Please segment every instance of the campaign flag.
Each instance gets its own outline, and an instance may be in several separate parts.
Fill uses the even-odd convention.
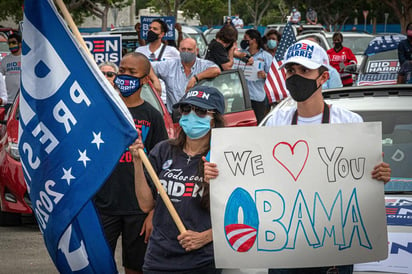
[[[406,39],[406,36],[402,34],[396,34],[394,35],[384,35],[376,37],[370,41],[368,46],[364,54],[368,56],[370,56],[378,53],[397,49],[399,44],[402,40]]]
[[[175,26],[176,22],[175,17],[171,16],[140,16],[141,30],[141,34],[142,39],[147,39],[147,33],[148,33],[151,22],[156,19],[159,19],[165,22],[168,27],[168,31],[167,32],[163,38],[163,40],[175,40]]]
[[[60,273],[117,273],[116,265],[103,233],[98,216],[91,200],[110,174],[124,151],[137,136],[131,115],[92,59],[88,58],[87,51],[79,46],[57,11],[52,0],[26,0],[24,10],[19,129],[19,149],[23,170],[34,212],[44,239],[47,250]]]
[[[294,32],[290,23],[287,23],[282,34],[282,37],[278,47],[274,58],[265,82],[264,89],[270,104],[283,99],[287,97],[289,93],[286,87],[285,80],[285,73],[283,69],[280,70],[279,68],[282,63],[283,58],[286,51],[290,46],[296,42],[296,38]]]

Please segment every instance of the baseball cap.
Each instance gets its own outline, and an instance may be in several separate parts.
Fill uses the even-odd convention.
[[[290,63],[294,63],[299,64],[309,69],[316,69],[322,66],[328,68],[329,64],[329,59],[327,54],[325,50],[319,45],[315,42],[308,40],[300,40],[288,48],[285,53],[283,62],[280,68],[283,68],[286,64]]]
[[[178,108],[182,104],[189,104],[205,109],[210,110],[214,109],[221,114],[223,114],[225,109],[224,98],[221,92],[217,89],[213,87],[203,86],[195,86],[187,92],[185,94],[178,103],[174,104],[172,108]]]

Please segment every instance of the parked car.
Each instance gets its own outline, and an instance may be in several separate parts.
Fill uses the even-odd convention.
[[[301,24],[303,25],[293,24],[292,23],[292,28],[296,37],[298,34],[298,28],[301,27],[301,33],[311,33],[324,31],[326,29],[321,25],[319,24],[315,25]],[[282,34],[284,29],[286,25],[286,23],[281,23],[277,24],[271,24],[267,25],[265,32],[265,35],[269,30],[274,29],[278,31]]]
[[[0,225],[19,224],[21,214],[32,214],[31,204],[24,178],[18,150],[19,97],[17,96],[15,102],[6,115],[4,115],[4,108],[0,108]],[[214,79],[204,79],[197,84],[216,87],[222,92],[225,98],[225,115],[226,125],[230,127],[245,126],[257,126],[256,118],[252,109],[247,85],[244,78],[243,72],[239,70],[224,71],[223,73]],[[162,114],[168,134],[169,138],[175,137],[179,129],[178,124],[173,124],[172,119],[158,94],[154,90],[150,82],[142,87],[141,97],[153,106]]]
[[[0,123],[0,225],[14,225],[20,223],[20,214],[32,214],[31,204],[24,179],[20,159],[18,148],[18,128],[19,118],[18,105],[19,100],[17,96],[14,103]]]
[[[343,107],[361,115],[366,122],[377,121],[382,122],[382,147],[384,155],[384,161],[390,164],[392,170],[391,179],[385,186],[385,198],[387,205],[388,232],[390,236],[397,233],[406,233],[405,240],[410,243],[405,244],[404,252],[410,252],[410,244],[412,237],[411,215],[410,210],[406,209],[402,212],[392,207],[394,201],[403,201],[403,205],[410,209],[412,205],[412,93],[412,85],[382,85],[380,86],[354,87],[347,87],[339,89],[323,91],[323,93],[326,103]],[[375,263],[374,273],[394,273],[396,268],[400,264],[409,264],[409,268],[403,267],[404,273],[411,273],[412,267],[409,260],[404,261],[399,253],[391,250],[391,247],[396,247],[396,243],[389,241],[390,249],[389,247],[390,254],[388,259]],[[289,98],[281,102],[276,108],[286,109],[290,108],[297,103],[293,100]],[[268,119],[274,112],[270,112],[261,123],[260,126],[264,126]],[[389,222],[395,218],[404,220],[404,224]],[[390,268],[382,271],[382,263]]]
[[[370,42],[375,36],[368,34],[364,33],[348,32],[342,32],[343,37],[343,41],[342,43],[344,47],[350,48],[356,57],[358,66],[360,65],[364,56],[364,53],[368,46]],[[301,40],[311,36],[317,36],[320,40],[320,44],[326,51],[333,47],[333,32],[328,32],[322,31],[315,33],[308,33],[297,36],[297,40]]]
[[[397,48],[400,41],[406,38],[406,36],[401,34],[395,34],[393,35],[389,35],[379,36],[370,41],[369,45],[365,51],[363,60],[356,72],[358,75],[354,84],[360,86],[372,85],[393,84],[397,84],[397,77],[400,66],[398,58],[398,52]]]

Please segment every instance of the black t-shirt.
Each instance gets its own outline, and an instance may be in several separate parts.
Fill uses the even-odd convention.
[[[94,198],[95,204],[99,211],[105,214],[112,215],[120,215],[143,214],[138,205],[134,185],[134,170],[132,156],[127,147],[110,176]],[[129,109],[134,121],[136,127],[141,134],[145,149],[149,151],[159,142],[168,138],[163,119],[159,111],[146,102],[142,103],[144,104]]]
[[[216,39],[213,39],[210,43],[208,47],[205,59],[208,60],[212,61],[219,66],[219,67],[222,71],[223,69],[221,65],[226,63],[230,61],[227,50],[222,44],[216,41]]]
[[[201,159],[201,155],[190,157],[179,148],[172,147],[169,141],[163,141],[155,146],[149,154],[149,159],[160,180],[183,223],[186,229],[198,232],[202,232],[211,228],[211,219],[209,210],[203,208],[200,203],[203,192],[201,185],[204,177],[198,175],[198,169]],[[149,242],[145,257],[143,269],[146,270],[169,271],[181,271],[194,269],[209,265],[213,262],[213,245],[210,243],[197,250],[187,252],[182,248],[177,239],[179,232],[163,201],[148,178],[148,182],[152,189],[156,200],[156,204],[153,219],[153,230]]]

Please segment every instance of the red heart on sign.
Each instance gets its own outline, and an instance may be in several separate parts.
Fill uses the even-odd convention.
[[[306,164],[309,152],[309,148],[307,142],[304,140],[299,140],[292,146],[286,142],[280,142],[274,146],[272,154],[275,160],[281,164],[289,173],[296,182]]]

